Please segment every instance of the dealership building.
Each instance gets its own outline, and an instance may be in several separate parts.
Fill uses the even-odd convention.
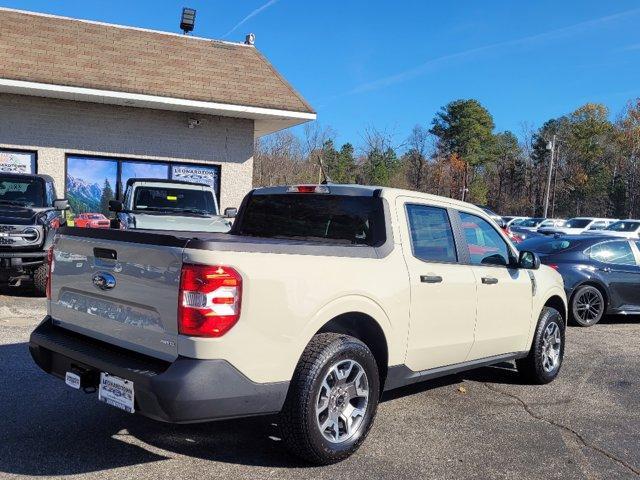
[[[55,179],[58,195],[69,197],[74,211],[96,211],[105,196],[119,197],[128,178],[143,177],[183,179],[211,184],[217,192],[221,209],[237,206],[252,186],[254,141],[258,137],[315,119],[315,111],[255,47],[249,38],[246,43],[232,43],[190,36],[0,8],[0,171],[25,172],[48,174]]]

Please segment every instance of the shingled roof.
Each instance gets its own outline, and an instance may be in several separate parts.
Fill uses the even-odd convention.
[[[0,79],[162,97],[309,114],[315,114],[312,108],[275,69],[254,46],[206,39],[169,33],[99,23],[0,8]]]

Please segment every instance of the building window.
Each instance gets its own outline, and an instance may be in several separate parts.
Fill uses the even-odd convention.
[[[101,213],[105,215],[109,214],[109,200],[115,199],[116,195],[118,172],[118,162],[114,160],[109,160],[78,156],[68,156],[66,168],[66,196],[69,201],[70,209],[73,214],[86,213]]]
[[[145,178],[172,179],[209,185],[214,189],[218,202],[220,198],[220,166],[213,165],[184,164],[172,162],[146,161],[74,155],[68,155],[66,162],[66,196],[69,200],[72,213],[99,213],[110,215],[108,208],[109,200],[123,197],[127,181],[132,178]]]
[[[32,174],[36,173],[36,155],[34,152],[30,152],[6,150],[0,150],[0,172],[11,173]]]
[[[140,162],[122,161],[121,184],[123,189],[125,188],[127,180],[131,178],[146,178],[169,179],[169,166],[165,164],[144,162]]]

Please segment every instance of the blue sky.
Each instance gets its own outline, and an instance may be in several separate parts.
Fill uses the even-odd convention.
[[[101,189],[104,184],[105,179],[108,179],[112,188],[115,188],[115,184],[117,169],[117,162],[113,161],[106,161],[102,160],[98,161],[94,159],[78,156],[70,158],[67,167],[67,174],[72,177],[82,180],[89,184],[98,184]]]
[[[256,34],[256,45],[317,110],[320,124],[334,128],[340,142],[361,143],[363,130],[370,126],[389,131],[400,145],[415,124],[429,125],[437,109],[456,98],[477,98],[492,112],[497,128],[521,134],[523,121],[538,127],[545,120],[569,112],[588,101],[606,103],[614,119],[629,99],[640,96],[640,2],[628,0],[609,2],[591,0],[514,2],[509,0],[439,2],[371,0],[367,1],[229,0],[138,1],[0,0],[0,5],[10,7],[177,32],[181,6],[197,8],[195,35],[241,42],[248,31]]]

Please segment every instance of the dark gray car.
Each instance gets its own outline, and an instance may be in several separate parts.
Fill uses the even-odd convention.
[[[574,324],[582,326],[591,326],[599,322],[605,313],[630,314],[640,314],[640,241],[595,235],[589,236],[585,234],[577,236],[534,237],[520,244],[519,248],[536,252],[544,263],[555,269],[562,275],[569,304],[570,317]]]

